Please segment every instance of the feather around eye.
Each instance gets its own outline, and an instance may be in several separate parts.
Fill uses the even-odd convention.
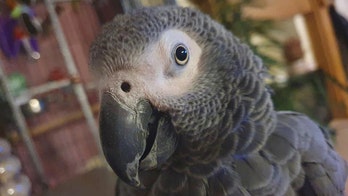
[[[182,44],[178,44],[175,48],[174,46],[173,54],[175,61],[177,65],[182,66],[186,65],[189,59],[189,52],[186,46]]]

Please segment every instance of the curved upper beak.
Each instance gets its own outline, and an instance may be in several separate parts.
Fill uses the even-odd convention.
[[[145,100],[140,100],[137,104],[134,109],[129,108],[113,97],[109,93],[105,93],[102,95],[100,115],[100,135],[101,143],[105,157],[111,167],[121,180],[132,186],[143,187],[141,180],[139,177],[139,170],[140,168],[144,170],[153,168],[167,160],[167,159],[174,151],[176,144],[176,142],[172,134],[168,134],[168,130],[172,128],[171,124],[167,118],[155,118],[154,115],[156,113],[149,102]]]

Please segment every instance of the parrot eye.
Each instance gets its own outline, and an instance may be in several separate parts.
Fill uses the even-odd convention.
[[[175,47],[174,55],[175,61],[178,65],[182,66],[186,64],[188,62],[189,58],[188,50],[185,45],[180,44]]]

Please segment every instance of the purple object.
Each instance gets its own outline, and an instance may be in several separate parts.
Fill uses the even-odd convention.
[[[15,49],[15,41],[13,33],[13,30],[16,25],[17,22],[14,20],[8,17],[0,17],[0,47],[6,57],[12,57],[16,56],[17,53]]]
[[[18,21],[12,18],[8,17],[0,16],[0,48],[6,57],[10,58],[14,58],[18,56],[20,51],[23,46],[23,44],[22,40],[14,38],[14,30],[17,25],[18,25]],[[33,51],[38,52],[38,44],[37,40],[33,37],[30,37],[29,40],[31,48]]]

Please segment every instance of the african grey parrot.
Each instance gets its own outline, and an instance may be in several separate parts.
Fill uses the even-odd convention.
[[[192,8],[163,7],[143,8],[117,17],[105,26],[92,45],[90,51],[90,67],[99,81],[101,101],[100,120],[100,137],[105,156],[111,167],[121,180],[117,184],[116,195],[156,196],[181,195],[199,196],[248,195],[254,196],[271,195],[323,195],[328,196],[343,195],[347,174],[347,164],[335,151],[321,128],[304,115],[293,112],[275,112],[270,97],[270,91],[264,81],[266,72],[261,60],[250,49],[231,33],[208,16]]]

